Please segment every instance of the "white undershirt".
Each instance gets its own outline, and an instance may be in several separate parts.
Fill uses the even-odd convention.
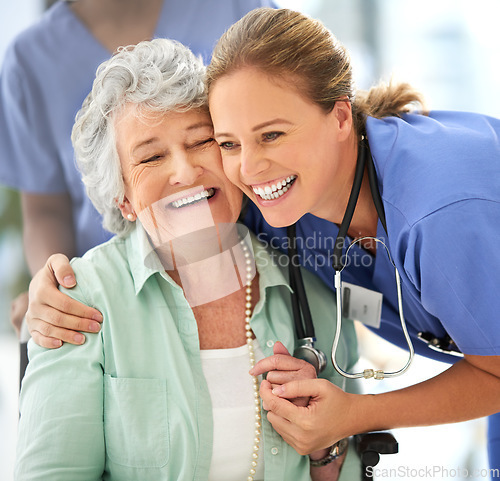
[[[249,374],[250,364],[248,349],[246,344],[237,348],[213,350],[201,350],[201,356],[202,366],[212,401],[214,428],[212,460],[209,475],[209,481],[231,481],[247,478],[251,464],[255,433],[255,413],[254,394],[252,378]],[[254,480],[264,480],[264,460],[261,452]],[[255,339],[253,343],[256,361],[265,357],[258,343]]]

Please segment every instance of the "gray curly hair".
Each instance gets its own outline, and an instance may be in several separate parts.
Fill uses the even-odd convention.
[[[105,229],[120,236],[126,235],[133,224],[124,220],[118,207],[124,198],[124,186],[121,168],[115,141],[114,126],[114,118],[126,104],[136,104],[140,110],[148,112],[183,111],[194,109],[208,109],[204,84],[205,68],[201,59],[196,57],[188,48],[176,41],[164,39],[156,39],[142,42],[135,46],[123,47],[110,59],[102,63],[98,68],[92,90],[85,100],[76,117],[72,132],[72,139],[77,165],[88,195],[94,205],[103,218],[102,223]]]

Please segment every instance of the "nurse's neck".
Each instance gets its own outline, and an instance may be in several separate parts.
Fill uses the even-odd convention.
[[[149,40],[153,38],[163,4],[163,0],[79,0],[68,3],[74,13],[101,45],[105,47],[109,52],[114,53],[118,47],[136,44],[143,40]]]
[[[348,232],[348,236],[355,240],[364,237],[376,237],[377,233],[378,220],[378,216],[372,197],[369,183],[367,170],[365,168],[361,189],[356,207]],[[370,240],[365,241],[361,241],[360,244],[363,248],[375,256],[377,243]]]
[[[353,240],[365,237],[376,237],[377,233],[378,215],[373,200],[369,183],[367,167],[365,166],[361,188],[355,210],[347,233]],[[343,209],[341,213],[337,213],[338,218],[335,222],[340,226],[352,187],[352,185],[358,152],[357,134],[352,140],[351,147],[348,157],[350,160],[352,175],[349,176],[348,188],[344,190]],[[359,244],[372,254],[376,254],[376,242],[371,241],[363,242]]]

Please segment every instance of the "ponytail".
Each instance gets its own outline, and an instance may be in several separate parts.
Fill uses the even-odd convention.
[[[395,83],[391,82],[388,84],[382,82],[367,91],[360,90],[356,92],[355,99],[353,103],[353,120],[357,132],[361,133],[365,131],[365,121],[367,116],[378,118],[382,118],[392,116],[399,116],[404,113],[419,110],[425,115],[425,102],[422,94],[407,83]]]

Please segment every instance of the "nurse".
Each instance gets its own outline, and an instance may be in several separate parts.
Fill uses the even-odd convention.
[[[387,232],[382,228],[371,194],[366,172],[348,235],[352,239],[375,236],[385,242],[402,278],[404,310],[411,334],[422,333],[462,352],[464,357],[434,379],[392,393],[365,396],[345,393],[331,384],[317,380],[294,382],[273,390],[265,382],[260,388],[274,428],[301,453],[330,445],[347,436],[373,430],[454,422],[490,415],[500,410],[500,297],[497,292],[500,279],[500,120],[479,115],[455,112],[410,112],[409,105],[419,103],[422,98],[407,85],[379,86],[366,93],[354,93],[348,53],[321,23],[291,10],[253,10],[224,34],[216,47],[208,71],[209,102],[217,140],[222,150],[225,173],[258,207],[250,209],[245,222],[265,239],[286,248],[285,227],[296,222],[305,265],[315,270],[332,254],[320,239],[334,239],[345,212],[354,177],[357,156],[362,142],[371,150],[387,224]],[[385,251],[370,239],[361,246],[343,274],[345,280],[384,293],[381,333],[389,339],[404,343],[399,321],[394,270]],[[298,409],[285,399],[311,395],[310,408]],[[277,362],[272,357],[256,365],[255,374],[273,370]],[[333,272],[330,261],[318,273],[332,286]],[[428,350],[423,342],[416,340],[418,351]]]

